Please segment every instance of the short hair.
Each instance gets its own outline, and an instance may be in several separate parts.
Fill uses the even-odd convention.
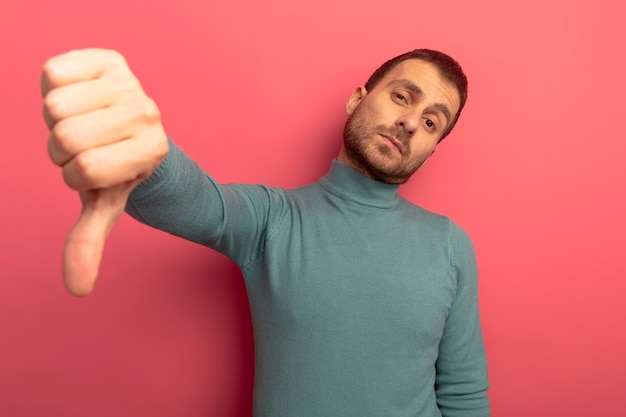
[[[459,117],[467,99],[468,83],[467,78],[458,62],[451,57],[439,51],[427,49],[417,49],[397,56],[387,61],[383,64],[370,76],[365,85],[366,91],[371,91],[380,81],[385,75],[402,62],[409,59],[419,59],[434,64],[439,71],[440,75],[447,81],[454,85],[457,90],[460,97],[460,106],[456,115],[449,126],[443,133],[439,141],[443,140],[451,131],[455,125]]]

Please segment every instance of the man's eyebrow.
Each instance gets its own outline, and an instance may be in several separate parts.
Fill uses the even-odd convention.
[[[391,84],[398,84],[402,87],[406,89],[419,96],[423,94],[422,90],[414,83],[411,81],[407,79],[398,79],[392,81]]]
[[[442,112],[447,119],[447,123],[449,123],[452,119],[451,113],[447,106],[443,104],[439,103],[436,103],[435,106],[440,112]]]
[[[398,84],[402,87],[410,91],[418,96],[422,95],[423,93],[419,86],[418,86],[410,80],[406,79],[399,79],[391,81],[391,84]],[[437,110],[444,114],[447,119],[448,124],[452,119],[451,111],[449,109],[445,104],[440,103],[436,103],[434,106]]]

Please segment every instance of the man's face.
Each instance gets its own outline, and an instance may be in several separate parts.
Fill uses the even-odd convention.
[[[349,116],[344,132],[344,145],[337,159],[367,176],[378,181],[394,184],[405,183],[434,152],[439,139],[456,116],[460,105],[460,96],[455,86],[442,78],[434,64],[413,58],[400,63],[393,69],[369,92],[360,86],[351,96],[346,107]]]

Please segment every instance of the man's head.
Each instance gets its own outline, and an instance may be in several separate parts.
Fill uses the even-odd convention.
[[[364,86],[356,88],[346,106],[349,117],[344,132],[344,144],[337,159],[371,178],[384,182],[397,184],[405,182],[431,155],[440,141],[451,131],[465,103],[467,95],[467,80],[457,62],[441,52],[424,49],[419,49],[399,56],[388,61],[375,71]]]
[[[429,62],[435,66],[439,71],[441,77],[456,87],[458,93],[460,98],[460,104],[458,112],[449,126],[439,139],[439,141],[443,140],[452,130],[458,119],[467,99],[468,87],[468,83],[467,78],[458,62],[451,57],[439,51],[427,49],[417,49],[397,56],[387,61],[378,68],[369,78],[364,86],[367,91],[372,91],[384,76],[400,63],[409,59],[417,59]]]

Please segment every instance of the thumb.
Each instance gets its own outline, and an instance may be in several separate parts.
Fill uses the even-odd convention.
[[[86,191],[79,194],[83,205],[80,217],[68,236],[65,244],[63,256],[63,275],[66,288],[70,293],[76,296],[84,296],[92,292],[97,277],[106,239],[114,224],[123,211],[129,194],[138,181],[135,181],[104,189]]]

